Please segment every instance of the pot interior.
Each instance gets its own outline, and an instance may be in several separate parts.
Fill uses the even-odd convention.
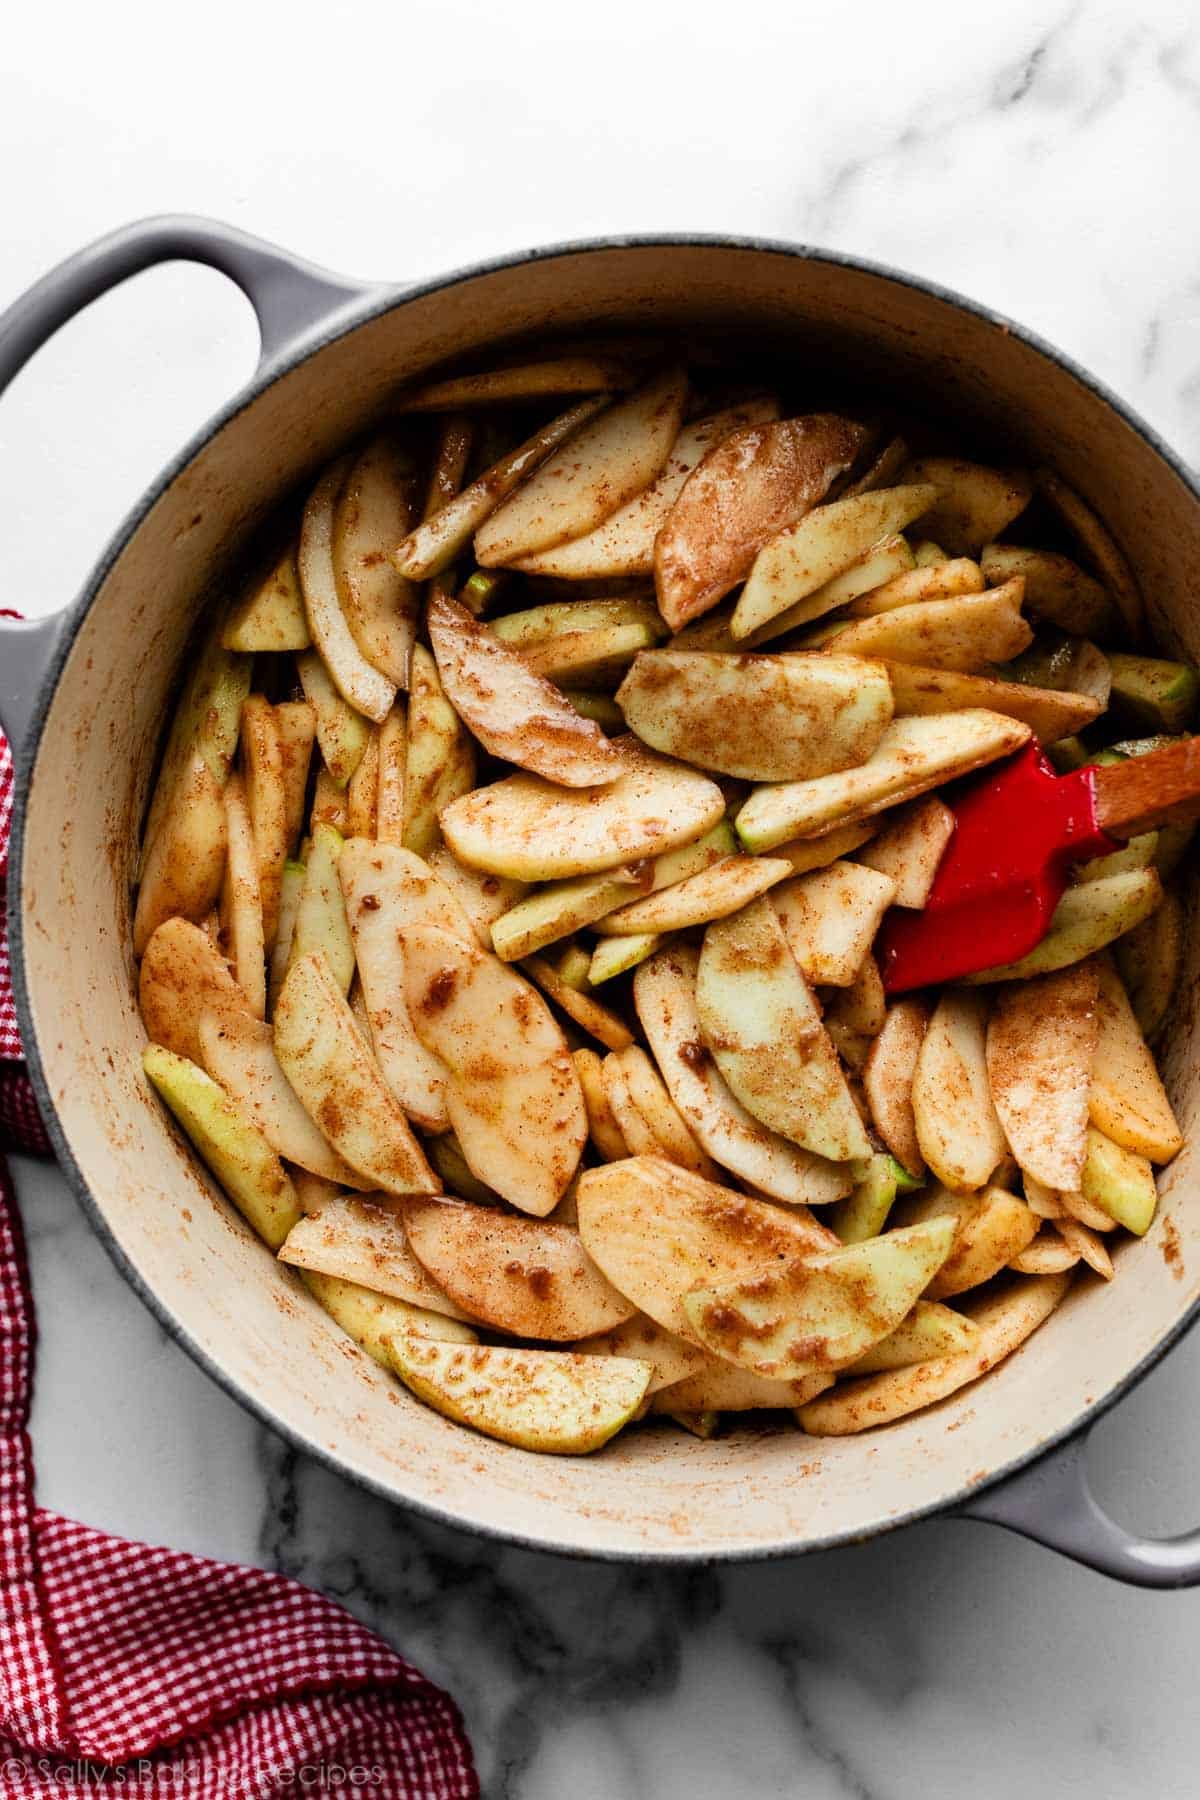
[[[134,846],[161,728],[188,635],[213,582],[269,507],[365,425],[400,381],[498,339],[598,327],[687,328],[782,345],[801,367],[844,372],[847,390],[901,400],[963,427],[963,440],[1054,466],[1107,520],[1141,577],[1160,642],[1200,662],[1200,626],[1190,580],[1200,561],[1200,508],[1182,477],[1118,412],[1068,370],[996,323],[885,275],[765,248],[676,244],[574,250],[473,275],[397,303],[286,373],[224,424],[148,509],[108,568],[67,656],[43,729],[27,802],[21,877],[21,950],[40,1066],[77,1174],[123,1263],[169,1324],[228,1386],[296,1440],[387,1494],[473,1527],[578,1551],[680,1558],[796,1549],[873,1532],[954,1498],[1068,1428],[1149,1356],[1195,1301],[1200,1274],[1200,1208],[1192,1203],[1198,1094],[1193,1047],[1198,1005],[1196,942],[1191,938],[1166,1052],[1168,1083],[1190,1145],[1164,1175],[1159,1217],[1145,1241],[1123,1243],[1111,1286],[1084,1277],[1048,1326],[986,1382],[878,1434],[841,1440],[806,1440],[786,1424],[736,1431],[705,1444],[668,1428],[630,1432],[592,1459],[538,1458],[458,1429],[415,1401],[352,1345],[216,1194],[144,1083],[128,926]]]

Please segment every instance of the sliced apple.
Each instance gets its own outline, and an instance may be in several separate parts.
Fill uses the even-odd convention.
[[[548,604],[497,618],[492,627],[497,638],[519,655],[528,670],[557,685],[603,689],[617,684],[638,653],[661,642],[666,630],[652,601],[634,597]]]
[[[378,842],[398,846],[403,844],[408,747],[408,712],[406,700],[399,699],[376,733],[377,753],[375,804],[375,836]]]
[[[270,959],[268,986],[268,1011],[273,1014],[274,1005],[290,964],[295,928],[306,879],[306,869],[302,863],[289,860],[284,865],[281,882],[279,916],[276,939]]]
[[[1025,580],[1026,603],[1032,616],[1070,633],[1105,643],[1120,638],[1121,613],[1104,587],[1068,557],[1055,552],[996,543],[985,545],[980,561],[988,583],[994,585],[1019,575]]]
[[[341,837],[346,836],[348,814],[347,791],[337,784],[326,767],[322,766],[317,771],[313,787],[313,795],[309,821],[310,831],[315,831],[318,826],[326,826],[334,830]]]
[[[766,1377],[792,1379],[835,1371],[855,1361],[901,1324],[950,1253],[957,1232],[954,1219],[936,1216],[928,1222],[889,1232],[884,1236],[777,1266],[762,1268],[746,1277],[692,1288],[681,1301],[694,1336],[710,1351]]]
[[[307,700],[282,702],[274,708],[276,735],[279,745],[285,804],[287,854],[295,849],[303,826],[308,777],[316,726],[314,710]]]
[[[1037,472],[1037,488],[1056,510],[1078,542],[1119,609],[1125,627],[1135,644],[1141,641],[1145,631],[1145,609],[1137,580],[1127,559],[1093,509],[1051,471],[1044,469]]]
[[[382,1294],[356,1283],[306,1270],[301,1277],[315,1299],[356,1343],[390,1372],[392,1367],[388,1347],[392,1338],[405,1333],[460,1344],[476,1344],[478,1335],[468,1325],[395,1297]]]
[[[264,574],[257,575],[230,611],[220,636],[221,647],[231,651],[253,654],[306,650],[312,642],[297,570],[295,545],[290,543]]]
[[[733,431],[779,418],[778,402],[767,397],[725,409],[683,427],[672,446],[666,467],[656,481],[588,534],[518,560],[515,566],[526,573],[567,579],[619,578],[653,573],[654,541],[692,469]]]
[[[991,1185],[973,1193],[955,1193],[942,1186],[928,1190],[904,1203],[900,1219],[906,1225],[923,1224],[935,1219],[950,1218],[956,1222],[956,1236],[952,1250],[925,1291],[928,1299],[941,1301],[990,1280],[1033,1241],[1041,1222],[1023,1199]]]
[[[264,946],[269,955],[278,927],[279,888],[289,845],[288,795],[276,711],[261,695],[251,695],[243,705],[241,733],[242,761],[245,798],[257,866],[263,925]]]
[[[418,643],[411,656],[402,838],[404,847],[424,857],[440,842],[439,818],[443,808],[474,789],[476,772],[475,747],[445,694],[434,658]]]
[[[582,988],[574,986],[554,965],[542,957],[534,956],[523,959],[522,968],[532,981],[578,1025],[610,1050],[621,1050],[633,1043],[633,1037],[623,1020]],[[588,963],[587,952],[580,952]]]
[[[827,1020],[835,1019],[844,1027],[873,1040],[882,1030],[887,1016],[886,996],[878,964],[869,952],[861,962],[853,980],[849,985],[825,996]]]
[[[1013,752],[1029,739],[1030,727],[984,709],[971,709],[938,716],[895,719],[887,728],[873,756],[861,767],[815,778],[756,789],[741,808],[735,822],[739,836],[749,851],[760,852],[797,836],[815,836],[832,827],[869,816],[903,799],[914,798],[935,786]]]
[[[734,855],[690,877],[624,905],[595,922],[594,928],[601,937],[619,937],[648,932],[659,934],[684,929],[719,919],[741,910],[792,873],[790,864],[782,859]]]
[[[143,880],[150,853],[169,812],[179,818],[180,808],[176,805],[177,789],[195,790],[194,760],[198,754],[212,776],[212,792],[219,793],[231,768],[239,737],[241,709],[250,689],[252,658],[227,651],[214,638],[202,646],[174,713],[143,830],[139,878]]]
[[[430,926],[416,926],[402,931],[406,1005],[418,1038],[447,1067],[447,1115],[473,1173],[521,1211],[543,1216],[554,1209],[575,1172],[588,1127],[577,1075],[561,1031],[536,989],[496,957]]]
[[[1087,1152],[1080,1185],[1081,1198],[1138,1236],[1144,1235],[1153,1221],[1157,1205],[1157,1192],[1152,1168],[1148,1158],[1120,1145],[1090,1125],[1087,1135]],[[1071,1204],[1073,1196],[1063,1196],[1069,1211],[1078,1211]]]
[[[839,654],[911,663],[955,671],[976,672],[1016,656],[1034,640],[1032,630],[1020,614],[1024,587],[1017,579],[998,589],[906,606],[833,629],[821,642]]]
[[[227,827],[221,786],[200,749],[194,750],[174,787],[170,803],[144,859],[133,924],[134,956],[141,956],[157,928],[173,916],[199,922],[212,910],[220,894],[226,859]]]
[[[756,781],[804,779],[861,764],[872,754],[892,716],[891,684],[882,668],[862,660],[831,655],[724,656],[701,652],[657,650],[640,653],[616,696],[630,728],[651,747],[713,771]]]
[[[520,1217],[452,1199],[409,1201],[404,1210],[409,1247],[430,1276],[467,1314],[502,1332],[543,1341],[564,1342],[612,1329],[633,1316],[636,1309],[603,1276],[588,1255],[575,1231],[563,1225]]]
[[[897,716],[939,714],[980,706],[1026,723],[1041,743],[1050,744],[1080,732],[1103,712],[1103,704],[1092,696],[997,680],[987,676],[894,661],[882,660],[890,679]]]
[[[159,1045],[147,1045],[142,1058],[144,1071],[210,1170],[259,1236],[276,1251],[301,1216],[296,1192],[279,1159],[261,1133],[212,1078],[192,1062]]]
[[[819,837],[798,839],[774,847],[772,854],[789,862],[793,874],[800,875],[828,865],[856,851],[875,836],[879,828],[879,821],[869,819],[833,828]]]
[[[867,435],[863,427],[832,415],[813,415],[743,427],[714,447],[690,474],[660,529],[655,544],[655,580],[660,610],[673,631],[712,607],[746,575],[763,544],[801,518],[827,492],[833,480],[851,466]]]
[[[349,837],[374,839],[376,835],[379,774],[379,743],[382,726],[372,730],[364,754],[347,787],[345,797],[345,835]]]
[[[1006,1143],[992,1097],[985,1050],[988,1009],[985,997],[953,989],[942,993],[925,1032],[914,1073],[911,1095],[917,1138],[923,1158],[941,1182],[958,1193],[981,1189],[1005,1154]]]
[[[578,1189],[579,1229],[585,1249],[619,1291],[658,1324],[693,1343],[699,1341],[682,1302],[695,1285],[754,1276],[770,1265],[809,1256],[837,1243],[822,1228],[800,1215],[719,1187],[657,1156],[642,1156],[583,1172]]]
[[[461,492],[457,492],[470,443],[459,431],[451,432],[444,446],[444,469],[435,469],[426,519],[394,550],[392,560],[398,572],[411,581],[424,581],[445,571],[479,526],[483,524],[507,496],[548,457],[605,408],[604,396],[583,399],[539,429],[528,439],[504,456]]]
[[[1056,1276],[1025,1278],[977,1304],[967,1315],[979,1334],[972,1350],[848,1382],[799,1409],[798,1421],[805,1432],[817,1436],[842,1436],[881,1426],[938,1402],[989,1372],[1024,1343],[1048,1318],[1067,1293],[1072,1277],[1069,1273]]]
[[[633,1045],[606,1058],[601,1071],[605,1098],[629,1154],[661,1156],[709,1180],[718,1180],[718,1171],[697,1142],[675,1106],[652,1061],[640,1047]]]
[[[863,618],[876,616],[903,606],[982,592],[986,585],[980,565],[969,558],[954,558],[920,564],[861,596],[847,607],[847,616]]]
[[[355,970],[354,946],[339,877],[339,867],[345,844],[340,833],[331,826],[319,822],[314,828],[293,930],[289,960],[291,964],[314,952],[322,954],[333,979],[343,994],[348,993]]]
[[[591,532],[651,485],[664,470],[680,426],[687,393],[687,376],[682,366],[669,367],[578,430],[567,445],[551,457],[493,512],[475,535],[475,558],[482,567],[508,565]]]
[[[651,1364],[652,1372],[647,1391],[648,1396],[702,1371],[710,1360],[700,1348],[665,1330],[644,1314],[634,1312],[632,1317],[606,1333],[591,1336],[575,1347],[583,1354],[634,1358]]]
[[[369,737],[369,727],[365,718],[346,701],[334,683],[320,656],[314,650],[297,657],[297,671],[306,699],[313,710],[316,737],[326,769],[339,788],[345,787],[362,757]]]
[[[450,1345],[409,1333],[390,1339],[392,1368],[415,1394],[448,1418],[518,1448],[549,1454],[584,1455],[601,1447],[638,1412],[648,1388],[652,1365],[638,1360],[564,1352]]]
[[[430,850],[426,860],[442,882],[451,892],[470,921],[481,948],[492,948],[492,926],[498,919],[514,909],[529,891],[527,883],[472,868],[461,863],[443,843]]]
[[[853,982],[867,955],[883,916],[894,897],[896,887],[891,877],[856,863],[839,861],[803,876],[788,880],[772,890],[771,901],[792,954],[809,981],[846,988]]]
[[[1021,1168],[1049,1187],[1071,1190],[1079,1188],[1085,1156],[1092,1065],[1099,1037],[1098,1006],[1099,982],[1095,963],[1088,962],[1024,983],[1012,983],[998,992],[987,1030],[987,1068],[992,1098],[1006,1139]]]
[[[1027,1275],[1054,1275],[1063,1273],[1076,1267],[1081,1259],[1080,1250],[1071,1246],[1053,1226],[1050,1230],[1039,1230],[1038,1236],[1023,1250],[1012,1258],[1008,1266],[1014,1272]]]
[[[503,961],[516,961],[592,923],[639,892],[646,892],[652,877],[653,863],[645,861],[593,875],[551,884],[526,897],[491,923],[490,945]]]
[[[930,482],[938,489],[934,505],[919,518],[923,534],[945,546],[951,555],[977,555],[986,543],[991,543],[1029,505],[1033,492],[1032,480],[1022,471],[1003,472],[967,461],[940,457],[916,458],[905,467],[904,475],[909,482]]]
[[[638,968],[634,981],[634,999],[638,1015],[669,1093],[691,1131],[713,1160],[772,1198],[794,1204],[823,1204],[840,1198],[851,1190],[852,1178],[848,1171],[808,1152],[761,1123],[737,1099],[722,1076],[704,1039],[695,997],[700,953],[687,944],[675,943],[658,951]]]
[[[891,879],[894,884],[893,904],[914,909],[923,908],[930,894],[939,865],[955,829],[954,813],[936,796],[929,796],[897,811],[878,836],[861,851],[858,859],[861,864]]]
[[[334,511],[348,470],[345,460],[338,460],[325,471],[305,506],[298,553],[298,569],[313,643],[339,694],[358,713],[379,723],[386,716],[394,700],[397,686],[368,661],[357,645],[339,598],[333,559]]]
[[[617,781],[599,790],[565,790],[525,772],[468,794],[444,808],[440,820],[447,843],[462,862],[497,874],[533,882],[604,871],[643,856],[655,856],[699,838],[721,820],[726,806],[719,786],[696,771],[647,751],[631,737],[613,743],[626,768]]]
[[[419,608],[418,590],[397,571],[390,559],[391,550],[412,530],[419,514],[419,464],[411,445],[386,432],[370,440],[351,466],[337,501],[333,519],[332,556],[337,595],[347,626],[362,657],[397,689],[406,690]]]
[[[628,1157],[630,1151],[607,1097],[604,1075],[605,1061],[592,1049],[586,1047],[575,1050],[573,1057],[583,1096],[591,1141],[603,1161],[615,1161]]]
[[[862,1072],[863,1086],[875,1128],[899,1163],[912,1177],[922,1177],[926,1163],[920,1149],[912,1101],[912,1093],[918,1061],[931,1014],[926,1001],[910,997],[894,1003],[888,1010],[884,1025],[873,1043]]]
[[[386,1192],[397,1194],[437,1192],[439,1184],[359,1032],[352,1013],[323,956],[318,952],[304,955],[294,963],[279,994],[274,1016],[275,1053],[287,1079],[323,1135],[352,1168]]]
[[[1048,933],[1035,948],[1019,961],[966,977],[967,983],[976,984],[1027,978],[1066,967],[1100,951],[1148,918],[1162,902],[1163,888],[1153,867],[1123,873],[1068,889],[1055,910]]]
[[[1139,1029],[1122,982],[1108,957],[1099,957],[1096,964],[1098,979],[1098,1035],[1092,1067],[1089,1110],[1092,1123],[1121,1147],[1160,1163],[1168,1162],[1181,1150],[1184,1140],[1152,1056]]]
[[[223,793],[227,846],[226,860],[220,900],[221,940],[228,946],[234,974],[247,999],[251,1011],[260,1019],[265,1015],[266,983],[264,928],[257,858],[243,780],[239,772],[230,775]]]
[[[866,554],[882,538],[902,531],[929,506],[937,490],[929,484],[871,490],[816,506],[802,518],[766,543],[755,558],[733,616],[732,629],[735,639],[745,639],[787,609],[795,622],[820,615],[810,608],[818,599],[831,606],[825,585]],[[806,615],[801,602],[811,603]]]
[[[979,1342],[979,1327],[968,1317],[940,1303],[918,1300],[909,1314],[889,1335],[878,1342],[844,1371],[848,1375],[862,1375],[900,1368],[969,1351]]]
[[[855,1166],[854,1173],[857,1178],[851,1194],[833,1209],[829,1217],[830,1226],[842,1244],[859,1243],[881,1235],[902,1184],[906,1188],[916,1185],[892,1154],[874,1150],[869,1157]]]
[[[771,1379],[712,1356],[707,1356],[704,1367],[696,1373],[662,1389],[651,1398],[650,1413],[669,1415],[682,1424],[697,1418],[717,1419],[720,1413],[798,1408],[832,1385],[833,1377],[829,1375],[812,1376],[796,1380]],[[698,1430],[695,1435],[712,1436],[712,1430]]]
[[[1153,1042],[1161,1030],[1178,991],[1186,927],[1184,909],[1175,887],[1166,887],[1157,906],[1148,906],[1147,915],[1125,930],[1114,955],[1124,983],[1138,1024],[1147,1041]]]
[[[660,933],[649,932],[602,939],[595,946],[589,967],[588,976],[589,985],[594,988],[636,967],[647,959],[661,946],[670,941],[669,936]]]
[[[915,567],[912,549],[902,535],[892,534],[881,539],[869,551],[811,595],[772,618],[766,624],[741,639],[735,638],[732,629],[733,608],[725,608],[702,619],[672,640],[672,647],[747,652],[854,602]],[[709,643],[706,628],[715,634]]]
[[[581,717],[553,684],[532,671],[517,652],[510,649],[458,602],[435,591],[427,608],[427,623],[443,690],[457,714],[492,755],[572,788],[600,786],[617,779],[623,769],[620,760],[597,724]]]
[[[756,1119],[813,1154],[838,1163],[870,1155],[870,1144],[808,982],[790,951],[786,933],[769,901],[759,900],[728,919],[717,921],[707,929],[697,968],[696,1005],[703,1038],[733,1094]]]
[[[580,355],[543,359],[474,374],[449,377],[415,387],[400,395],[395,407],[400,412],[442,412],[580,393],[608,393],[631,385],[631,363],[618,357]]]
[[[351,839],[341,852],[337,872],[369,1024],[371,1041],[386,1083],[407,1115],[430,1132],[447,1129],[446,1074],[441,1062],[424,1047],[410,1020],[406,1003],[402,932],[414,924],[432,925],[467,942],[475,942],[472,927],[454,896],[418,856],[399,847]]]
[[[197,1064],[202,1061],[199,1029],[201,1016],[207,1011],[223,1020],[235,1016],[250,1018],[249,1004],[216,944],[202,928],[177,916],[160,925],[149,940],[140,966],[138,997],[143,1022],[150,1040]]]

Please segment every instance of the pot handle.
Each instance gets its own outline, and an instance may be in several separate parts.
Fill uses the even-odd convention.
[[[1102,1509],[1090,1487],[1087,1468],[1087,1429],[1030,1466],[959,1507],[957,1516],[1002,1526],[1121,1582],[1161,1590],[1200,1585],[1200,1530],[1165,1539],[1144,1538],[1124,1528]]]
[[[131,276],[156,265],[179,260],[198,262],[220,270],[239,286],[255,310],[260,332],[260,371],[292,351],[306,336],[372,292],[372,284],[352,283],[235,228],[200,217],[162,215],[125,226],[90,244],[43,276],[0,317],[0,394],[46,340],[87,305]],[[0,721],[14,747],[23,741],[34,716],[42,678],[51,662],[62,615],[21,622],[0,615]]]

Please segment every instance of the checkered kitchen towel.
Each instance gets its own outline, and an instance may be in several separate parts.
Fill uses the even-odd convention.
[[[203,1800],[251,1800],[280,1793],[369,1794],[392,1800],[473,1800],[480,1790],[458,1710],[451,1700],[338,1606],[288,1578],[115,1538],[36,1507],[28,1425],[35,1327],[21,1223],[2,1148],[49,1149],[23,1065],[11,990],[3,905],[13,778],[10,748],[0,735],[0,1796],[5,1800],[106,1792]]]

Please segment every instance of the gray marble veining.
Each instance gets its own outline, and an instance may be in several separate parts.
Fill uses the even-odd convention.
[[[1186,454],[1200,452],[1200,246],[1192,188],[1200,146],[1200,21],[1190,0],[1045,4],[798,7],[751,0],[737,10],[613,2],[602,17],[538,0],[511,10],[447,0],[366,9],[372,61],[395,84],[364,102],[358,46],[277,28],[224,0],[190,48],[191,83],[164,80],[150,0],[131,0],[120,58],[91,16],[63,43],[47,8],[9,23],[4,140],[14,169],[0,273],[5,298],[57,257],[125,216],[191,205],[272,235],[337,268],[418,275],[525,242],[617,229],[729,229],[791,236],[893,262],[960,288],[1041,330],[1126,395]],[[295,1454],[252,1421],[185,1359],[119,1280],[54,1172],[18,1165],[43,1332],[34,1434],[45,1503],[118,1531],[281,1568],[334,1594],[452,1689],[466,1709],[490,1800],[927,1800],[933,1796],[1188,1800],[1200,1790],[1200,1720],[1194,1702],[1200,1595],[1146,1595],[1118,1588],[991,1528],[942,1520],[820,1559],[691,1573],[566,1562],[475,1540],[391,1509]],[[5,602],[48,611],[73,591],[112,525],[164,457],[251,367],[254,334],[216,275],[169,269],[135,284],[67,332],[0,404],[0,489],[21,499],[6,557]],[[1100,1430],[1093,1455],[1101,1492],[1122,1515],[1151,1530],[1193,1526],[1200,1487],[1200,1340],[1185,1344]],[[217,132],[205,95],[226,96]]]

